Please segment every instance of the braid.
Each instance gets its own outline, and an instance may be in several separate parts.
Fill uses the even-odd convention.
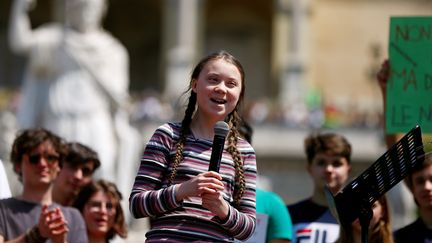
[[[241,158],[240,153],[237,148],[237,140],[239,133],[237,128],[240,121],[240,117],[235,109],[228,117],[228,123],[231,129],[228,135],[228,146],[227,150],[231,155],[234,161],[235,171],[235,179],[234,196],[234,200],[235,204],[239,205],[241,199],[245,191],[246,184],[244,174],[243,163]]]
[[[181,126],[180,136],[178,141],[176,144],[176,154],[173,162],[172,169],[168,183],[170,185],[174,180],[176,176],[177,168],[179,164],[183,159],[183,151],[184,145],[186,142],[187,135],[190,133],[190,125],[192,120],[192,116],[195,110],[195,108],[197,97],[195,92],[191,91],[191,96],[190,94],[188,105],[185,111],[185,115],[182,121]]]

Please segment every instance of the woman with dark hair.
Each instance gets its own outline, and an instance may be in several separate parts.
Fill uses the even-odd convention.
[[[82,214],[86,225],[89,242],[93,243],[104,242],[108,242],[117,235],[123,238],[127,237],[127,231],[124,214],[120,202],[122,197],[115,184],[102,179],[91,183],[84,187],[79,193],[74,205]]]
[[[393,232],[394,241],[397,243],[414,242],[432,242],[432,154],[426,153],[424,160],[419,166],[414,167],[405,179],[405,183],[412,195],[416,205],[417,205],[418,217],[415,221]],[[377,76],[378,81],[383,99],[384,110],[386,109],[387,91],[387,82],[388,82],[392,72],[389,60],[385,60],[382,64]],[[403,137],[404,133],[398,133],[396,134],[386,134],[386,140],[388,148],[392,146]]]

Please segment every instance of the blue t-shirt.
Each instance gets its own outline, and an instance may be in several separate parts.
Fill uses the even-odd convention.
[[[256,212],[259,213],[266,214],[268,217],[267,233],[266,236],[267,241],[274,239],[283,239],[292,240],[292,224],[290,215],[287,209],[283,200],[277,194],[273,192],[267,191],[257,188],[256,191]]]

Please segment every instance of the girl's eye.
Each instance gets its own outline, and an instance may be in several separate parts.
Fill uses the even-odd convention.
[[[215,77],[210,77],[209,80],[211,83],[217,83],[219,80]]]
[[[228,82],[227,86],[228,84],[228,87],[232,88],[237,86],[237,82],[233,81],[229,81],[231,82]]]

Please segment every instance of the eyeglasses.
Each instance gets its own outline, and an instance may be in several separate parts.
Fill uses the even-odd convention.
[[[93,201],[89,201],[87,205],[88,205],[90,213],[91,212],[101,212],[103,207],[104,207],[109,215],[113,215],[115,213],[115,209],[116,209],[113,203],[111,202]]]
[[[35,165],[36,165],[40,162],[41,158],[43,158],[50,164],[54,164],[54,163],[59,161],[59,156],[52,154],[33,154],[28,156],[30,164]]]

